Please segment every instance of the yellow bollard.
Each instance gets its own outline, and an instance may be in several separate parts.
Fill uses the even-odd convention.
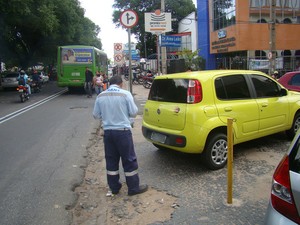
[[[233,173],[232,169],[233,165],[233,128],[233,120],[232,118],[228,118],[227,121],[227,161],[227,172],[228,170],[227,179],[227,202],[228,204],[232,204],[233,180]]]

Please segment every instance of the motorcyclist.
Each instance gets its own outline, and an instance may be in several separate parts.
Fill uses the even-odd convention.
[[[41,88],[42,80],[41,74],[40,76],[37,71],[38,70],[34,70],[33,73],[32,77],[32,81],[36,84],[38,88]]]
[[[26,74],[24,70],[21,70],[19,74],[18,79],[20,85],[25,85],[27,89],[29,96],[31,93],[31,89],[29,83],[28,85],[28,80],[29,78],[27,74]],[[24,84],[20,84],[20,83],[23,79],[24,80]]]

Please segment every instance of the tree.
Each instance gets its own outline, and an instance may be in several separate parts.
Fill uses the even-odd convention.
[[[195,71],[197,70],[201,70],[205,69],[205,63],[204,59],[200,56],[198,54],[199,50],[197,50],[193,52],[190,50],[185,48],[181,52],[177,53],[185,60],[185,65],[186,69],[190,68]]]
[[[151,0],[153,1],[145,0],[130,0],[126,1],[122,0],[115,0],[113,6],[114,10],[113,15],[113,21],[116,25],[117,28],[121,26],[119,19],[122,12],[128,9],[134,10],[138,15],[138,24],[130,30],[134,34],[138,41],[138,48],[140,49],[141,55],[148,55],[152,53],[156,52],[156,43],[157,39],[156,36],[151,34],[152,33],[145,32],[144,25],[145,24],[144,15],[145,12],[153,12],[157,9],[161,9],[161,0]],[[173,31],[169,33],[178,33],[178,25],[179,21],[192,12],[196,10],[192,0],[165,0],[165,12],[171,12],[173,21],[172,26]]]
[[[6,61],[8,65],[12,66],[16,65],[24,67],[40,62],[51,63],[56,60],[57,46],[69,44],[78,44],[93,45],[99,48],[102,48],[101,40],[97,37],[100,31],[99,25],[98,27],[89,19],[84,17],[84,9],[81,8],[78,0],[12,0],[8,1],[4,0],[0,0],[0,58]]]

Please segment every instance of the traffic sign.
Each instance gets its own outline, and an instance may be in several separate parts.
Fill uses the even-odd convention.
[[[132,10],[128,9],[128,10],[123,11],[120,16],[120,21],[123,26],[127,28],[131,28],[137,24],[138,20],[138,16],[136,12]]]
[[[123,49],[123,44],[121,43],[114,43],[114,51],[117,52],[121,52]]]
[[[123,55],[121,54],[117,54],[114,56],[114,60],[117,62],[121,62],[123,59]]]
[[[272,52],[268,52],[268,59],[272,59],[273,55]]]

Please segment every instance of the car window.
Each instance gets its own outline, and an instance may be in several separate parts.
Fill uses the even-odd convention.
[[[149,98],[147,99],[151,100],[167,102],[186,103],[187,101],[187,92],[189,79],[158,79],[158,80],[154,80],[149,94]]]
[[[13,74],[8,74],[4,77],[9,78],[18,77],[20,75],[16,73],[11,73]]]
[[[271,79],[267,77],[259,75],[252,75],[252,78],[251,78],[255,88],[256,94],[258,98],[271,97],[277,97],[281,96],[280,86],[275,82]]]
[[[218,99],[222,100],[239,99],[248,99],[250,98],[250,94],[249,89],[244,76],[242,75],[231,75],[229,76],[225,76],[218,78],[215,80],[215,84],[216,92]]]
[[[300,86],[300,72],[299,74],[295,74],[291,79],[289,83],[290,85],[299,86]]]
[[[298,137],[297,143],[296,143],[291,151],[289,158],[290,162],[289,161],[290,166],[290,170],[291,170],[297,173],[300,173],[300,140]]]

